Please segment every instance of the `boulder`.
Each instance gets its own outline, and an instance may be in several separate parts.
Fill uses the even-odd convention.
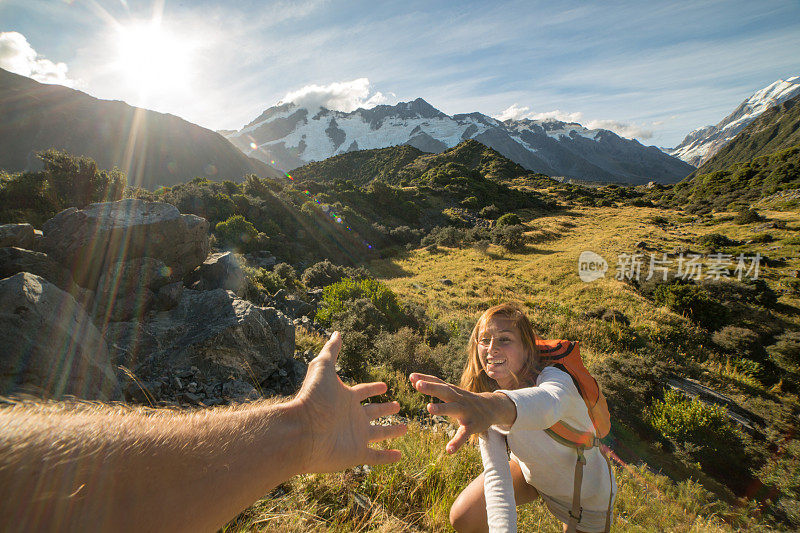
[[[184,287],[183,282],[179,281],[164,286],[160,288],[156,295],[155,306],[160,310],[170,310],[177,306],[180,300]]]
[[[159,342],[141,322],[129,321],[131,322],[111,322],[106,325],[103,334],[107,344],[111,362],[115,366],[123,366],[130,370],[135,369],[143,361],[147,359],[150,355],[159,351],[161,347]]]
[[[277,258],[268,251],[264,250],[259,250],[254,252],[250,253],[245,256],[246,259],[252,266],[265,269],[270,270],[277,264]]]
[[[314,312],[316,308],[312,305],[302,300],[291,298],[287,298],[279,303],[279,306],[282,311],[291,317],[300,317],[308,315]]]
[[[134,373],[137,377],[147,380],[171,374],[178,369],[196,367],[208,382],[225,382],[235,379],[250,383],[260,383],[294,354],[294,329],[291,320],[275,309],[259,307],[236,297],[234,293],[220,289],[202,292],[184,288],[176,308],[151,314],[147,321],[138,323],[120,323],[106,329],[106,338],[117,360],[128,359],[135,368]]]
[[[72,296],[40,276],[28,273],[19,273],[0,281],[0,395],[30,393],[43,397],[57,399],[69,394],[84,399],[111,400],[121,399],[121,391],[109,358],[108,350],[103,337],[84,310]]]
[[[119,262],[141,257],[149,257],[160,260],[171,269],[171,276],[179,279],[203,262],[208,252],[208,223],[205,219],[192,215],[181,215],[173,205],[157,202],[148,202],[136,199],[127,199],[119,201],[91,204],[81,211],[74,207],[64,210],[43,225],[44,237],[42,246],[49,255],[71,269],[74,279],[79,285],[95,290],[102,275]]]
[[[109,266],[108,270],[102,273],[98,281],[93,313],[99,323],[105,323],[111,321],[125,321],[137,317],[142,317],[156,300],[156,291],[173,281],[173,271],[163,261],[149,257],[138,257],[128,260],[115,262]]]
[[[0,247],[15,247],[27,249],[33,249],[35,240],[35,230],[30,224],[24,223],[22,224],[8,224],[0,225]]]
[[[205,260],[187,279],[187,285],[203,290],[223,289],[240,293],[246,284],[245,276],[240,259],[233,252],[223,252],[210,254]]]
[[[65,291],[75,294],[75,287],[71,273],[60,265],[46,254],[16,247],[0,248],[0,279],[12,276],[21,272],[28,272],[41,277]]]

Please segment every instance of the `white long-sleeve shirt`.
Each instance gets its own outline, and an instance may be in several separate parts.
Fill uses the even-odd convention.
[[[526,481],[541,493],[572,505],[575,466],[577,457],[575,449],[557,442],[543,431],[561,420],[581,431],[595,432],[585,404],[569,374],[553,367],[546,367],[537,378],[536,386],[513,390],[498,390],[515,402],[517,415],[512,427],[493,426],[479,439],[484,468],[484,488],[490,532],[508,531],[515,532],[517,520],[513,486],[506,448],[506,439],[512,455],[519,464]],[[599,449],[593,448],[585,452],[586,461],[581,492],[581,505],[585,510],[607,511],[611,489],[616,492],[616,484]]]

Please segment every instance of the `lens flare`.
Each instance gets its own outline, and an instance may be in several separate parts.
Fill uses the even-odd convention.
[[[250,146],[251,149],[256,150],[258,147],[255,142],[251,142],[249,146]]]

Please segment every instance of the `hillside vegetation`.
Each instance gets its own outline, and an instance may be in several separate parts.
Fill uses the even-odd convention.
[[[671,194],[666,195],[666,205],[691,207],[693,212],[701,212],[711,210],[721,211],[746,207],[756,201],[782,191],[797,189],[800,185],[800,144],[791,147],[772,154],[760,156],[740,163],[736,163],[726,168],[690,177],[674,186]]]
[[[332,157],[323,161],[311,163],[293,170],[290,174],[296,179],[323,182],[351,180],[358,185],[377,180],[393,185],[428,184],[435,181],[434,177],[444,168],[456,168],[471,172],[485,178],[503,182],[510,182],[521,177],[538,178],[555,182],[542,174],[532,173],[488,147],[474,140],[468,140],[437,154],[427,154],[413,147],[407,145],[348,153]]]
[[[512,299],[524,305],[542,337],[581,340],[583,356],[605,391],[613,416],[612,432],[606,440],[613,451],[620,490],[613,527],[617,530],[711,531],[797,529],[800,525],[800,442],[795,431],[800,410],[800,239],[800,210],[788,204],[777,210],[707,212],[699,215],[668,206],[670,187],[586,187],[528,175],[515,175],[514,167],[467,144],[449,153],[414,158],[406,182],[304,179],[267,180],[248,175],[242,183],[201,179],[154,191],[126,188],[121,195],[170,202],[184,212],[206,216],[214,230],[214,248],[275,255],[277,264],[270,268],[248,267],[248,295],[283,290],[301,299],[311,290],[321,299],[314,320],[319,327],[342,330],[345,343],[339,360],[344,380],[378,379],[389,382],[387,397],[401,402],[401,415],[412,423],[409,435],[391,444],[404,451],[404,462],[389,466],[351,469],[337,474],[296,476],[234,519],[224,530],[447,531],[449,507],[459,492],[482,468],[475,447],[451,457],[442,452],[452,425],[424,414],[426,399],[409,388],[407,373],[421,370],[456,381],[463,367],[468,335],[478,315],[490,305]],[[90,162],[59,153],[49,156],[59,163],[38,173],[3,173],[0,183],[0,222],[32,221],[37,226],[59,208],[117,196],[125,176],[99,169]],[[538,502],[520,512],[520,530],[558,531],[561,527]],[[590,283],[580,281],[578,258],[583,251],[594,251],[609,263],[605,276]],[[320,349],[324,337],[298,327],[298,356]],[[400,161],[412,151],[385,152]],[[382,174],[396,180],[401,174],[388,168]],[[654,258],[667,272],[649,269]]]

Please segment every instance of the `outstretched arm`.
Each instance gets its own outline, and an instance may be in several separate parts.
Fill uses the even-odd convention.
[[[493,424],[509,426],[515,422],[517,414],[515,404],[505,394],[496,392],[490,393],[474,393],[448,383],[434,376],[416,373],[412,373],[408,378],[419,392],[436,397],[446,403],[428,403],[427,408],[428,412],[435,415],[448,416],[456,419],[460,426],[455,435],[446,446],[446,451],[451,454],[456,452],[468,439],[470,435],[483,432]]]
[[[299,473],[336,471],[357,464],[391,463],[400,459],[400,451],[372,449],[367,443],[400,436],[406,432],[405,426],[370,426],[370,420],[399,411],[397,402],[362,405],[363,400],[386,391],[384,383],[360,384],[350,388],[339,380],[334,367],[342,341],[336,332],[311,364],[297,397],[284,403],[260,402],[239,407],[182,413],[168,410],[140,411],[87,404],[69,408],[61,404],[18,404],[0,409],[0,518],[3,530],[15,530],[214,531],[285,479]]]

